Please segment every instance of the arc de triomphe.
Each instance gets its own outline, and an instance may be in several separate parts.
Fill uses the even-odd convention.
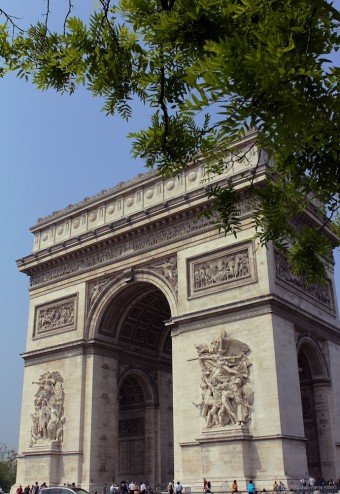
[[[17,484],[31,484],[36,481],[52,484],[76,483],[92,491],[101,491],[103,484],[126,479],[150,482],[154,486],[164,486],[174,478],[188,488],[201,491],[203,477],[208,478],[217,492],[226,480],[237,478],[242,490],[247,480],[253,479],[260,490],[275,478],[287,484],[308,474],[333,479],[340,477],[340,333],[333,275],[333,263],[329,261],[327,286],[307,286],[302,279],[292,274],[284,257],[271,246],[260,248],[254,239],[254,227],[250,217],[254,205],[253,198],[244,198],[239,211],[241,228],[237,238],[219,232],[213,220],[200,215],[207,206],[205,162],[199,162],[189,167],[179,178],[161,178],[154,172],[140,176],[40,220],[32,229],[34,236],[33,253],[17,261],[19,269],[30,277],[30,304],[25,366],[18,461]],[[228,172],[211,181],[222,185],[231,178],[241,192],[256,167],[256,181],[262,181],[268,164],[252,144],[253,136],[249,134],[241,144],[244,159],[236,160]],[[315,211],[306,212],[306,221],[318,222]]]

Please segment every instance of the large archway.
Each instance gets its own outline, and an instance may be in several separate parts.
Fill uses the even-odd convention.
[[[300,343],[298,354],[298,361],[304,430],[306,442],[306,453],[308,474],[316,478],[328,477],[324,467],[327,463],[327,442],[325,440],[329,430],[330,420],[328,406],[328,399],[329,381],[327,367],[322,352],[315,342],[309,338],[304,338]]]
[[[303,416],[304,430],[306,441],[306,451],[308,472],[317,477],[321,477],[321,471],[320,456],[318,432],[315,410],[315,401],[312,376],[308,359],[304,351],[301,349],[299,353],[299,368],[300,384]]]
[[[114,423],[117,428],[115,450],[115,480],[144,481],[154,486],[164,486],[173,476],[174,469],[173,462],[172,371],[171,344],[170,327],[165,323],[172,317],[169,304],[163,292],[153,284],[141,280],[127,284],[117,292],[107,305],[99,326],[98,335],[104,337],[110,334],[118,349],[117,399],[116,418]]]

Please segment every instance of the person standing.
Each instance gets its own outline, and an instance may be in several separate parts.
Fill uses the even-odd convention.
[[[309,487],[310,492],[313,493],[314,491],[315,484],[315,480],[311,475],[308,481]]]
[[[183,489],[183,488],[180,482],[178,480],[176,486],[175,492],[176,490],[176,494],[181,494]]]
[[[247,490],[248,492],[248,494],[254,494],[255,492],[255,488],[254,484],[252,480],[250,480],[248,484]]]
[[[205,477],[203,480],[203,491],[201,492],[205,493],[207,488],[207,481]]]
[[[174,481],[170,481],[168,485],[167,490],[169,494],[174,494]]]
[[[232,489],[231,487],[232,493],[238,493],[238,485],[236,480],[234,480],[232,484]]]
[[[106,483],[104,483],[103,490],[103,494],[107,494],[107,487]]]
[[[146,490],[146,485],[144,481],[143,480],[140,486],[140,494],[145,494]]]
[[[110,494],[114,494],[114,483],[112,483],[110,487]]]
[[[135,482],[133,479],[131,483],[130,483],[128,487],[129,491],[130,494],[133,494],[135,486]]]

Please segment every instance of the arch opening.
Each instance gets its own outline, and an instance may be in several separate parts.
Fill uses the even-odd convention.
[[[99,324],[98,338],[105,338],[109,335],[116,348],[113,352],[116,360],[116,382],[113,387],[117,393],[115,409],[112,410],[114,434],[115,440],[114,479],[117,483],[126,480],[144,481],[155,487],[164,487],[174,474],[173,455],[173,414],[172,391],[172,363],[170,327],[165,324],[171,317],[170,306],[164,294],[158,287],[146,282],[133,282],[120,291],[109,303]]]
[[[315,406],[315,390],[313,384],[313,378],[312,367],[318,365],[314,362],[310,362],[311,355],[302,348],[299,350],[298,361],[300,385],[304,431],[306,442],[306,452],[308,472],[316,478],[321,478],[321,468],[318,430]]]

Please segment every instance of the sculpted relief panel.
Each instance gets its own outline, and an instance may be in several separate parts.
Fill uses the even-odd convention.
[[[254,256],[251,241],[235,247],[202,257],[192,259],[188,261],[189,282],[189,296],[194,297],[202,295],[206,292],[223,290],[235,286],[251,283],[256,281],[256,275],[255,266],[253,258]]]
[[[44,336],[55,332],[71,330],[76,328],[77,302],[77,296],[73,296],[68,298],[56,301],[36,307],[35,313],[34,336]]]
[[[324,287],[318,284],[309,285],[303,277],[293,273],[286,258],[279,252],[275,250],[274,252],[275,258],[275,266],[276,278],[280,280],[311,297],[315,299],[315,300],[333,310],[333,298],[331,281],[330,283],[329,279]]]
[[[195,345],[202,374],[201,387],[201,400],[197,403],[192,402],[201,412],[201,416],[205,419],[207,428],[241,425],[246,424],[250,419],[253,401],[253,392],[249,384],[249,368],[252,364],[246,354],[251,350],[248,345],[236,339],[228,338],[225,330],[208,344]]]
[[[64,396],[63,379],[58,371],[47,371],[39,377],[40,378],[32,383],[39,386],[34,398],[34,404],[35,412],[31,414],[32,422],[30,447],[48,445],[53,441],[62,442],[64,433],[64,425],[66,421],[64,414]]]

